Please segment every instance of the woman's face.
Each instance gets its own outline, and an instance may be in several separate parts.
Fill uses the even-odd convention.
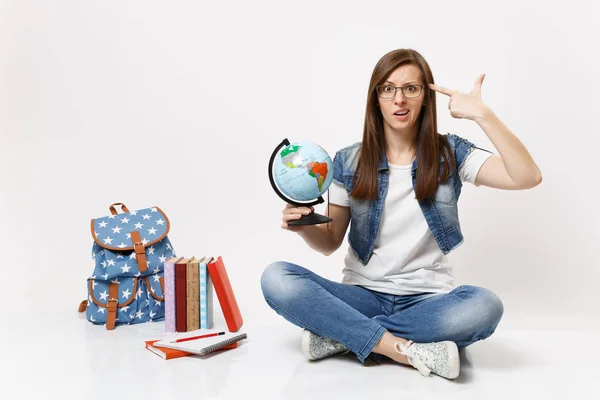
[[[415,129],[423,102],[425,97],[424,93],[426,87],[421,88],[417,86],[412,86],[418,84],[423,85],[420,69],[413,65],[404,65],[395,69],[379,89],[382,94],[386,96],[391,96],[394,92],[394,87],[404,87],[408,96],[414,95],[420,92],[419,96],[413,98],[405,96],[401,89],[397,89],[394,97],[389,99],[383,98],[378,95],[378,100],[383,118],[385,128],[390,129],[397,132]],[[402,111],[408,110],[408,114],[403,116],[397,114]]]

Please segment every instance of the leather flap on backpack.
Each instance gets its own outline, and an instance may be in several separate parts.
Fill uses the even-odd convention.
[[[121,308],[129,305],[133,300],[139,296],[138,291],[138,279],[133,277],[120,281],[117,280],[113,281],[100,281],[90,278],[88,280],[89,297],[91,301],[99,307],[104,308],[108,308],[110,302],[114,301],[118,308]],[[115,282],[118,286],[118,294],[119,298],[111,298],[110,291],[110,284]]]
[[[95,242],[100,246],[107,249],[119,251],[127,251],[134,250],[134,243],[131,236],[131,232],[136,231],[140,233],[141,241],[144,247],[149,246],[160,241],[168,235],[170,228],[170,223],[166,215],[160,208],[156,207],[144,209],[112,215],[91,220],[91,232]]]

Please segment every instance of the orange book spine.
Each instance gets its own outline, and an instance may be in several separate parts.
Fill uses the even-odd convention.
[[[239,330],[243,323],[243,319],[225,267],[222,258],[220,256],[215,260],[213,259],[207,266],[211,279],[225,318],[228,328],[230,332],[235,332]]]

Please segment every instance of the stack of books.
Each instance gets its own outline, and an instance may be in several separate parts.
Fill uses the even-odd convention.
[[[145,341],[145,348],[165,359],[179,358],[194,354],[203,355],[218,350],[232,349],[238,347],[238,341],[243,340],[247,337],[246,333],[238,332],[243,323],[243,319],[226,270],[222,257],[211,257],[206,256],[198,258],[172,257],[164,262],[165,331],[170,332],[188,332],[174,341],[170,339]],[[214,323],[213,292],[215,292],[225,318],[229,332],[222,332],[210,331]],[[205,338],[208,333],[211,337]]]
[[[202,329],[211,329],[214,323],[213,296],[213,290],[216,294],[230,332],[237,332],[244,323],[230,282],[225,267],[222,257],[211,257],[206,256],[199,258],[172,257],[164,262],[165,302],[165,331],[170,332],[187,332]]]

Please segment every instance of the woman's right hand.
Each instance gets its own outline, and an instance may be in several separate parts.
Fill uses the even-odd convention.
[[[306,225],[296,226],[292,226],[288,225],[288,221],[300,219],[303,215],[307,215],[315,211],[313,207],[294,206],[294,205],[288,203],[283,210],[282,221],[281,229],[288,230],[294,232],[298,232],[306,227]]]

